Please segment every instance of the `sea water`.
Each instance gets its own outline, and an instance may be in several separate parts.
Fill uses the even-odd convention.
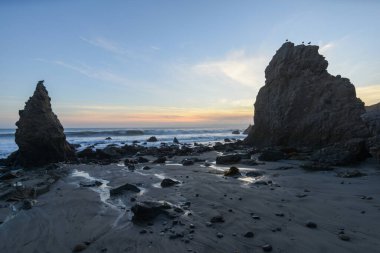
[[[231,132],[238,129],[222,128],[157,128],[141,129],[119,128],[66,128],[65,132],[68,142],[72,144],[77,144],[81,146],[77,150],[81,150],[89,146],[95,146],[95,148],[103,148],[110,144],[114,144],[119,146],[127,144],[131,144],[135,141],[139,141],[139,145],[153,146],[157,146],[163,143],[172,143],[175,136],[178,139],[180,143],[186,143],[193,144],[194,142],[201,143],[206,143],[223,142],[225,138],[234,139],[242,139],[246,136],[242,134],[236,135]],[[0,158],[6,157],[11,153],[17,150],[18,148],[15,142],[15,129],[0,129]],[[150,136],[156,136],[158,142],[144,144]],[[141,133],[135,132],[130,130],[138,130],[142,131]],[[112,138],[110,140],[106,140],[107,136]]]

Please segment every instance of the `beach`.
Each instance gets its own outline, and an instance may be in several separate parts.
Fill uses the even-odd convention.
[[[0,226],[0,252],[70,252],[81,249],[85,252],[262,252],[270,249],[274,252],[377,252],[380,245],[378,240],[380,209],[380,172],[378,164],[370,159],[358,165],[343,167],[334,167],[334,170],[309,172],[299,167],[302,161],[288,160],[260,163],[254,167],[241,164],[218,165],[214,162],[220,152],[212,151],[197,155],[199,161],[189,166],[182,166],[183,159],[194,157],[175,156],[167,160],[165,164],[152,164],[153,157],[145,156],[150,162],[138,164],[132,171],[122,162],[107,165],[89,164],[59,164],[60,168],[68,173],[51,186],[48,192],[38,197],[30,210],[11,211],[11,203],[1,202],[3,222]],[[146,222],[134,222],[131,207],[143,201],[164,201],[181,210],[175,218],[162,214]],[[110,196],[110,190],[126,183],[134,185],[141,189],[138,193],[128,191],[116,196]],[[363,176],[352,178],[337,177],[338,173],[359,168]],[[227,177],[222,174],[232,166],[239,168],[241,175],[236,177]],[[170,178],[181,183],[168,187],[160,187],[163,178]],[[82,187],[94,180],[103,183],[98,186]],[[257,171],[249,176],[246,172]]]

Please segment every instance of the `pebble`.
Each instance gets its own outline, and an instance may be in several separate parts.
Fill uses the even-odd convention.
[[[144,229],[140,231],[140,234],[146,234],[148,231],[145,229]]]
[[[224,235],[222,233],[218,232],[217,235],[218,238],[222,238]]]
[[[345,234],[340,234],[338,235],[341,240],[346,241],[350,241],[350,237]]]
[[[306,227],[311,228],[317,228],[317,224],[311,221],[309,221],[306,223]]]
[[[79,252],[83,251],[88,247],[84,244],[78,244],[73,248],[73,252]]]
[[[269,244],[265,244],[267,245],[263,245],[262,248],[264,252],[271,252],[272,250],[272,246]]]
[[[250,231],[248,232],[244,235],[244,237],[249,238],[253,238],[254,237],[254,233]]]

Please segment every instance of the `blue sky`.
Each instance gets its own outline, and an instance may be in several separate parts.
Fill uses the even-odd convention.
[[[192,126],[244,126],[252,122],[253,106],[259,88],[265,84],[264,70],[277,49],[287,38],[297,44],[310,41],[320,46],[320,51],[329,61],[329,72],[335,75],[339,74],[350,79],[357,88],[358,95],[367,105],[380,101],[380,52],[378,48],[380,33],[380,1],[356,1],[352,0],[296,1],[275,0],[261,1],[173,1],[55,0],[0,0],[0,49],[0,127],[13,127],[18,117],[18,112],[32,93],[38,80],[44,79],[52,99],[53,108],[65,127],[135,127]]]

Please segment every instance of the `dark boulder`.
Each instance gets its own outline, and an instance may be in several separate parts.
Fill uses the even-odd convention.
[[[216,158],[216,164],[225,164],[225,165],[238,163],[241,159],[241,156],[237,154],[228,154],[230,155],[226,155],[218,156]]]
[[[240,133],[240,131],[238,130],[234,130],[233,132],[232,130],[232,134],[234,134],[239,135]]]
[[[343,143],[339,143],[325,147],[313,153],[310,159],[315,162],[320,163],[336,166],[342,165],[346,165],[351,164],[355,162],[364,160],[370,156],[368,149],[366,139],[353,139]]]
[[[147,142],[157,142],[158,140],[155,136],[151,136],[151,137],[147,139]]]
[[[229,167],[231,168],[225,171],[224,172],[224,176],[235,177],[240,176],[241,174],[238,168],[236,167]]]
[[[161,183],[161,187],[165,188],[168,187],[173,186],[179,184],[180,184],[180,182],[173,180],[169,178],[164,178],[166,179],[163,179]]]
[[[162,164],[164,164],[166,161],[167,160],[165,156],[161,156],[163,157],[160,157],[153,161],[153,163]]]
[[[174,136],[173,143],[175,144],[179,144],[179,142],[177,138],[175,137]]]
[[[143,202],[137,203],[130,209],[133,213],[132,221],[137,222],[145,222],[150,221],[157,217],[158,215],[163,214],[168,214],[168,210],[172,209],[171,205],[165,202],[164,202],[145,201],[147,202]]]
[[[113,196],[119,195],[124,193],[128,191],[135,192],[135,193],[139,193],[141,190],[136,186],[132,184],[127,183],[123,185],[112,189],[110,191],[110,195]]]

